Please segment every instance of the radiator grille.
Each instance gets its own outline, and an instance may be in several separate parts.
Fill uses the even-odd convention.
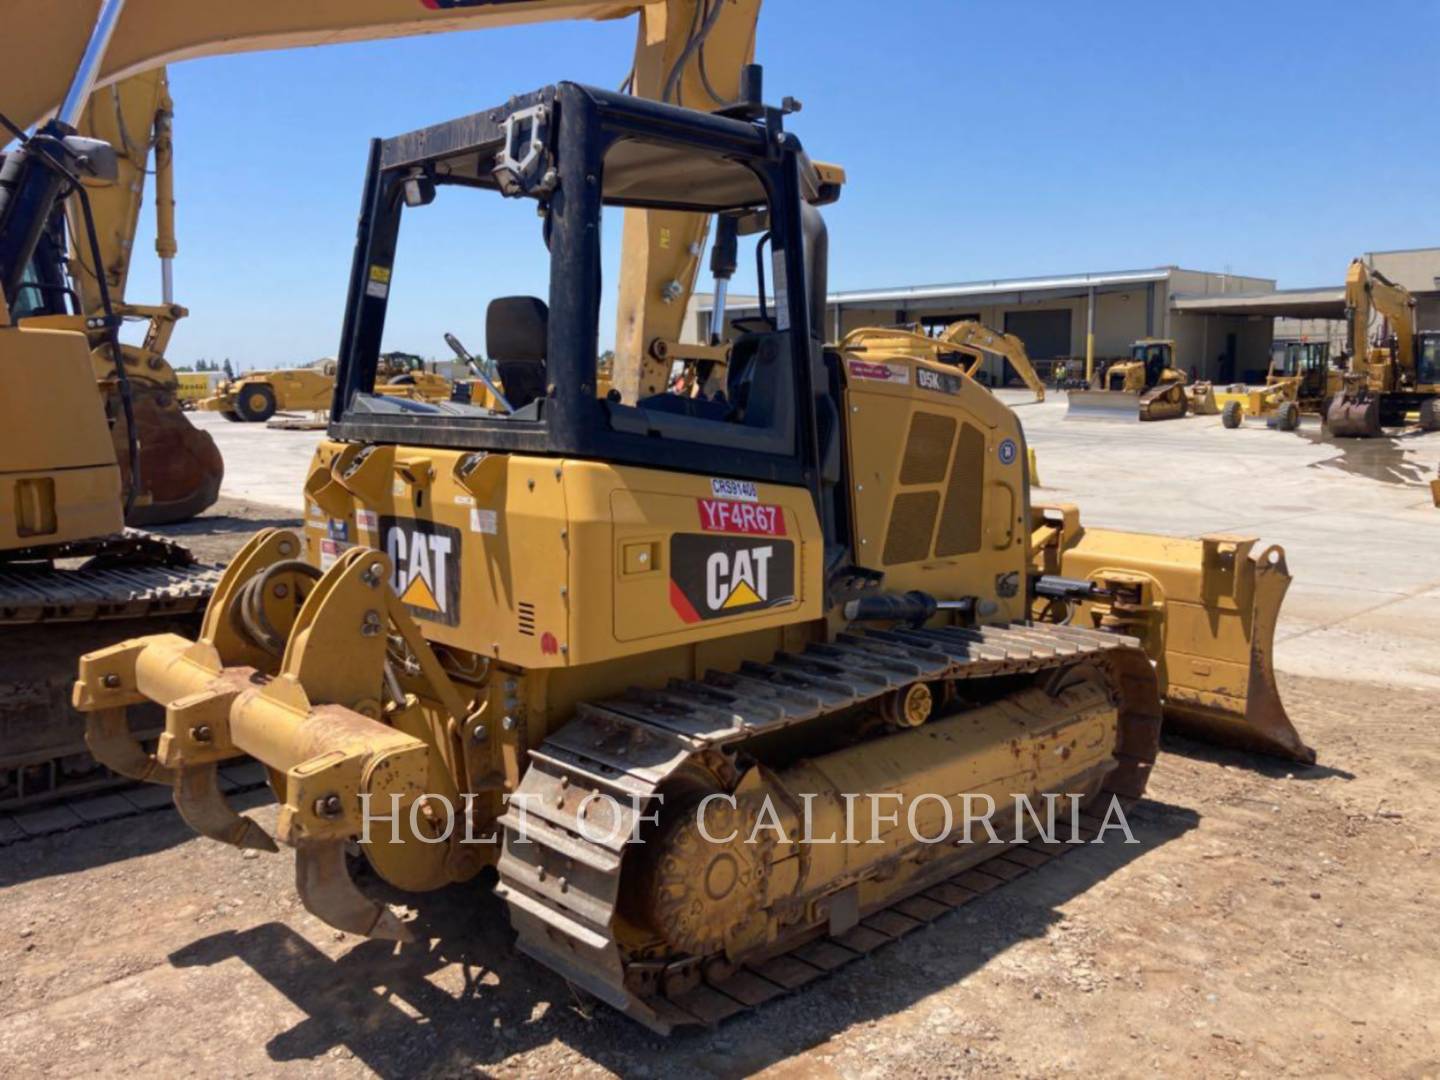
[[[918,411],[912,417],[898,482],[903,485],[938,483],[944,479],[955,430],[955,420],[949,417]]]
[[[884,565],[913,562],[925,559],[929,553],[940,501],[939,493],[934,491],[900,493],[894,500],[883,553]]]
[[[534,636],[535,630],[535,619],[534,604],[521,601],[518,605],[518,631],[521,635]]]
[[[977,552],[981,545],[983,497],[985,482],[985,438],[980,429],[965,423],[961,429],[946,489],[944,509],[936,542],[935,553],[938,558]]]

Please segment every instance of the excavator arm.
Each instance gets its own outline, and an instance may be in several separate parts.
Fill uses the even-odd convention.
[[[1007,360],[1035,396],[1037,402],[1045,401],[1045,387],[1030,362],[1023,341],[1015,335],[995,331],[975,320],[960,320],[948,326],[940,336],[939,340],[953,344],[968,351],[994,354]],[[966,372],[972,376],[979,364],[979,356]]]
[[[60,20],[51,6],[12,0],[0,8],[0,98],[10,119],[23,126],[42,120],[68,95],[99,17],[119,9],[93,76],[93,94],[81,127],[117,147],[122,176],[104,198],[92,198],[113,302],[123,291],[143,189],[146,154],[154,146],[159,224],[157,243],[167,290],[160,308],[124,312],[152,318],[153,352],[161,355],[175,319],[183,315],[169,294],[169,261],[175,255],[172,180],[168,166],[170,101],[161,64],[197,57],[569,20],[612,20],[638,14],[637,39],[628,85],[637,96],[712,110],[737,101],[742,68],[753,59],[760,0],[653,0],[649,3],[543,0],[491,3],[454,0],[252,0],[242,4],[196,4],[181,0],[77,0]],[[625,219],[613,386],[629,401],[663,389],[694,286],[708,229],[707,215],[630,209]],[[87,315],[99,309],[93,271],[82,267],[79,282]]]
[[[1368,363],[1371,342],[1370,325],[1372,311],[1377,313],[1387,321],[1396,341],[1395,375],[1413,375],[1415,368],[1416,301],[1409,291],[1368,266],[1360,258],[1351,261],[1346,278],[1346,315],[1352,351],[1352,370],[1358,373],[1365,370],[1361,365]],[[1379,375],[1382,390],[1394,389],[1398,379],[1388,373],[1374,371],[1371,363],[1370,380],[1373,384]]]

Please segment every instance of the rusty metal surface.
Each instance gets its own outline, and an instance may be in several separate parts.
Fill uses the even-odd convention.
[[[497,891],[509,905],[520,948],[610,1005],[663,1034],[680,1027],[714,1023],[804,983],[920,926],[983,891],[961,879],[978,873],[973,851],[962,866],[944,859],[883,908],[831,937],[810,928],[768,950],[765,959],[700,980],[668,981],[625,953],[615,936],[628,829],[580,817],[605,801],[586,797],[618,792],[652,800],[666,781],[718,751],[732,751],[744,741],[875,699],[916,681],[979,679],[1056,670],[1084,662],[1101,669],[1119,703],[1121,723],[1115,766],[1103,781],[1103,790],[1131,800],[1142,795],[1158,746],[1160,711],[1153,669],[1133,638],[1088,629],[1029,624],[982,627],[846,632],[834,641],[728,673],[710,672],[699,682],[675,682],[664,692],[632,692],[585,708],[536,750],[516,796],[528,807],[528,817],[512,810],[500,819],[505,835]],[[979,864],[993,870],[994,885],[1025,874],[1059,852],[1052,846],[1029,844],[1018,858],[1005,847]]]

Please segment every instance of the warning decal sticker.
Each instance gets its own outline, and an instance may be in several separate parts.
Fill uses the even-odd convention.
[[[732,616],[794,602],[794,544],[787,540],[676,533],[670,539],[670,598],[673,609],[687,623]]]
[[[418,618],[453,626],[459,623],[461,534],[458,530],[442,524],[406,518],[380,517],[380,528],[384,549],[394,565],[394,579],[391,584],[399,597]]]

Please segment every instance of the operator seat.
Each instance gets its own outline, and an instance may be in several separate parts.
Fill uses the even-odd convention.
[[[495,298],[488,304],[486,322],[486,351],[496,364],[506,399],[516,411],[545,396],[546,392],[546,357],[548,345],[548,307],[543,300],[529,296]]]

